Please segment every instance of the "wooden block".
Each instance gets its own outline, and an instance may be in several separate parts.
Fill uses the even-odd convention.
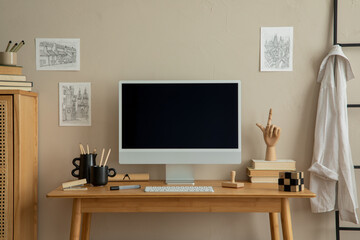
[[[304,190],[304,173],[300,171],[293,171],[289,172],[280,172],[278,181],[279,189],[280,191],[295,192],[299,192]]]
[[[244,183],[238,182],[223,182],[222,185],[222,187],[224,187],[237,188],[244,187]]]
[[[304,178],[300,178],[302,179],[290,179],[290,185],[300,185],[304,184]]]
[[[278,181],[279,186],[280,185],[284,185],[284,178],[279,178]]]
[[[304,185],[293,185],[295,186],[287,185],[279,185],[278,188],[280,191],[293,192],[299,192],[304,190]]]
[[[284,185],[290,185],[290,179],[285,178],[284,181]]]
[[[295,186],[290,186],[290,191],[293,192],[297,192],[305,190],[304,189],[304,185],[293,185]]]
[[[149,174],[147,173],[136,173],[130,174],[131,173],[127,174],[117,174],[117,175],[113,177],[109,177],[108,180],[109,181],[129,182],[140,181],[149,181]]]
[[[300,171],[296,172],[292,172],[291,175],[291,179],[299,179],[304,178],[304,173]]]
[[[304,173],[300,171],[286,171],[282,172],[279,172],[279,178],[290,179],[300,179],[304,178]]]
[[[86,179],[84,178],[85,179],[76,180],[63,183],[62,182],[62,187],[63,189],[68,188],[81,186],[87,183]]]

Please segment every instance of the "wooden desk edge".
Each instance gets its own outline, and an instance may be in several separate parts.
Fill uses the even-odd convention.
[[[195,197],[212,198],[262,198],[311,198],[316,197],[316,194],[305,188],[303,192],[290,192],[278,191],[276,187],[278,185],[269,183],[270,184],[251,183],[245,182],[245,187],[236,189],[226,188],[221,187],[221,180],[217,181],[203,181],[196,181],[201,185],[206,185],[208,182],[213,184],[207,184],[214,187],[215,193],[144,193],[144,186],[158,185],[162,185],[163,181],[136,182],[143,187],[140,189],[136,189],[112,191],[109,190],[109,186],[116,185],[131,185],[135,183],[121,182],[112,182],[103,187],[92,187],[91,185],[87,186],[88,190],[81,190],[63,191],[61,185],[46,195],[47,198],[120,198],[145,198],[143,197],[152,198],[174,198],[178,197],[183,198],[191,198]],[[269,189],[273,193],[267,194],[263,192]],[[248,193],[244,193],[244,191],[249,191]]]

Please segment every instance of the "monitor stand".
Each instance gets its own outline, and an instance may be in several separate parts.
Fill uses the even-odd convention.
[[[169,184],[173,184],[182,185],[187,184],[194,185],[193,169],[192,165],[188,164],[166,164],[166,183]]]

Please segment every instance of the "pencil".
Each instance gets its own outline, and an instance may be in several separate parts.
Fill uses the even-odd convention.
[[[16,49],[13,50],[13,52],[18,52],[21,47],[25,44],[24,40],[22,40],[22,42],[18,45]]]
[[[99,166],[101,167],[101,166],[103,159],[105,149],[103,147],[101,159]]]
[[[8,43],[7,47],[6,48],[5,52],[9,52],[8,51],[12,42],[11,39]]]
[[[10,49],[10,53],[11,52],[17,47],[18,43],[13,44],[15,45]]]
[[[82,150],[82,154],[86,154],[85,150],[82,144],[80,144],[80,146]]]
[[[106,166],[106,164],[108,160],[111,150],[111,148],[110,148],[107,155],[105,162],[103,166]]]
[[[85,152],[82,146],[82,144],[79,144],[80,148],[80,150],[81,154],[85,154]]]
[[[87,154],[90,154],[89,149],[89,145],[87,143]]]

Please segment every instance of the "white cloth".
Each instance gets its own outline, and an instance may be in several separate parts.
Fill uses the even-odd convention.
[[[321,84],[318,102],[316,121],[313,158],[312,165],[309,169],[310,173],[310,190],[317,194],[316,198],[311,199],[311,207],[313,212],[318,213],[331,211],[336,208],[336,202],[342,220],[351,222],[358,223],[358,219],[356,211],[358,207],[355,178],[348,133],[347,103],[346,86],[346,81],[353,79],[354,77],[349,61],[343,52],[340,46],[335,45],[322,62],[320,68],[317,81]]]

